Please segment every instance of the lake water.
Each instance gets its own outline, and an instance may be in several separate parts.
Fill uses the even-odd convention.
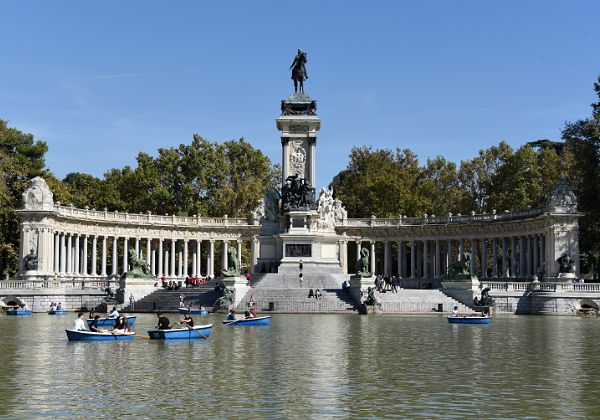
[[[0,317],[0,416],[4,418],[59,417],[164,417],[186,416],[200,418],[307,418],[354,417],[532,418],[599,417],[600,405],[597,393],[600,389],[600,320],[569,317],[500,316],[490,325],[451,325],[441,316],[274,315],[270,327],[227,327],[220,324],[221,316],[195,316],[196,324],[212,321],[215,325],[210,339],[172,342],[137,339],[131,341],[88,343],[68,342],[63,329],[72,325],[74,316],[56,317],[39,314],[27,317]],[[156,322],[156,316],[144,314],[138,317],[134,330],[143,333]],[[180,317],[175,314],[167,314],[172,321]]]

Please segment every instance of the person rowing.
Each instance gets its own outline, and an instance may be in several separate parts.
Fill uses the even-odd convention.
[[[194,323],[193,319],[189,313],[187,314],[185,314],[183,320],[182,318],[178,324],[191,329],[192,328],[194,327]]]
[[[89,327],[90,331],[99,333],[102,332],[98,327],[98,321],[100,317],[99,315],[94,315],[93,320]]]
[[[163,330],[167,329],[171,329],[170,322],[168,318],[164,316],[161,312],[157,313],[158,320],[158,324],[156,328],[157,329],[163,329]]]

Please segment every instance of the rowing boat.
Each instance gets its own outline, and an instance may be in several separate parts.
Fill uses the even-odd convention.
[[[271,320],[271,316],[270,315],[264,316],[252,318],[232,320],[225,320],[221,322],[226,325],[237,326],[242,326],[265,325],[269,325]]]
[[[7,310],[5,311],[6,315],[11,316],[21,316],[32,315],[32,311],[31,310],[13,309],[11,310]]]
[[[114,326],[116,318],[100,318],[99,317],[97,326],[107,327]],[[126,317],[129,323],[130,327],[134,326],[136,318],[138,317],[135,316],[128,316]],[[89,327],[90,327],[93,321],[93,319],[87,319],[88,328]]]
[[[167,329],[157,329],[148,331],[148,336],[152,339],[160,339],[164,340],[177,339],[193,339],[208,338],[212,331],[213,324],[209,324],[207,325],[201,325],[189,328]]]
[[[66,331],[67,337],[69,341],[112,341],[129,340],[134,339],[135,333],[131,332],[120,333],[106,332],[97,332],[85,331],[79,330],[79,331],[67,329]]]
[[[203,309],[193,309],[183,308],[179,308],[179,313],[182,314],[191,314],[204,315],[208,315],[209,313],[207,310]]]
[[[493,318],[489,316],[463,316],[453,317],[451,316],[447,318],[449,323],[458,324],[490,324]]]
[[[48,315],[67,315],[68,313],[68,311],[66,310],[50,310],[48,313]]]

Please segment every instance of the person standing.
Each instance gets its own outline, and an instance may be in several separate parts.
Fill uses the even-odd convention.
[[[303,261],[304,260],[300,259],[299,264],[299,272],[300,270],[299,277],[299,287],[302,288],[303,286]]]
[[[185,307],[184,302],[184,296],[185,295],[181,294],[179,296],[179,308],[183,308]]]
[[[130,310],[133,311],[135,310],[135,299],[133,294],[130,294],[129,300],[130,304]]]

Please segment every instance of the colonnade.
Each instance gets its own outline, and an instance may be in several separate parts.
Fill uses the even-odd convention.
[[[467,251],[470,255],[470,271],[481,278],[528,278],[545,270],[546,254],[546,238],[544,234],[533,234],[524,236],[422,239],[395,240],[385,239],[368,239],[362,238],[341,240],[339,244],[340,254],[340,263],[345,272],[355,272],[355,266],[348,267],[348,247],[354,242],[356,259],[360,258],[361,248],[367,248],[370,252],[370,267],[375,274],[396,275],[407,278],[440,278],[447,274],[449,268],[455,261],[464,259]],[[383,252],[377,252],[379,248],[383,248]],[[384,245],[378,247],[378,242]],[[393,243],[396,251],[393,253]]]
[[[143,260],[149,265],[151,274],[157,277],[176,278],[182,279],[191,276],[206,276],[215,277],[215,242],[221,242],[221,269],[228,270],[227,250],[229,246],[236,246],[237,256],[242,266],[242,247],[244,242],[250,242],[251,259],[254,265],[257,258],[255,240],[236,239],[232,240],[200,239],[122,237],[118,236],[54,232],[53,272],[63,277],[105,277],[126,272],[129,267],[129,252],[134,249],[136,257]],[[112,254],[109,265],[109,250]],[[205,257],[203,262],[202,254],[203,248]]]

